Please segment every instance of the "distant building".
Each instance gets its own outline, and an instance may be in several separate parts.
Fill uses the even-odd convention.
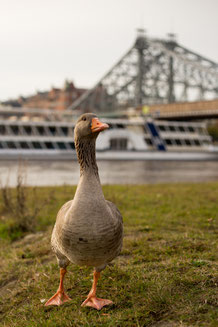
[[[21,97],[17,99],[9,100],[2,103],[2,104],[14,107],[19,107],[39,109],[45,109],[64,110],[68,108],[72,103],[74,101],[82,95],[87,89],[75,87],[74,83],[66,80],[63,89],[57,88],[52,87],[50,91],[38,92],[34,95],[27,97]]]

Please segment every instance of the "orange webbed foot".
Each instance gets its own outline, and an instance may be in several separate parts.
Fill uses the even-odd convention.
[[[90,297],[88,297],[82,304],[81,306],[85,306],[92,307],[98,310],[101,310],[104,306],[113,304],[114,303],[110,300],[98,298],[94,296]]]
[[[66,302],[70,301],[72,299],[63,291],[58,290],[45,304],[45,306],[54,305],[60,306],[61,305]]]

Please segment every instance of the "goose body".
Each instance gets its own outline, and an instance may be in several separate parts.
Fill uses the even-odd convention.
[[[109,127],[108,125],[101,123],[95,115],[91,114],[84,114],[79,119],[75,127],[75,144],[80,167],[80,180],[73,200],[69,201],[62,206],[58,213],[51,240],[52,248],[56,255],[61,271],[61,282],[66,271],[66,267],[70,262],[82,266],[94,266],[94,280],[92,289],[83,305],[91,306],[100,310],[102,306],[112,303],[109,300],[97,299],[95,295],[97,281],[100,275],[100,271],[104,269],[108,263],[118,256],[122,248],[123,228],[122,217],[118,209],[112,202],[105,200],[100,181],[95,156],[95,142],[99,132]],[[60,304],[70,299],[62,289],[61,292],[55,294],[45,305]]]
[[[89,179],[88,187],[85,185],[86,192],[83,192],[84,187],[84,182],[81,182],[75,196],[74,200],[67,202],[60,210],[58,214],[57,219],[52,236],[52,247],[59,260],[62,259],[57,256],[60,253],[73,263],[82,266],[93,266],[96,268],[105,265],[114,259],[120,252],[122,245],[122,217],[114,204],[104,199],[102,192],[93,192],[92,184]]]

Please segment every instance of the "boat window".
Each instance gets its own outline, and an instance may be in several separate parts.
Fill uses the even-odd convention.
[[[194,143],[196,146],[200,146],[200,141],[196,139],[195,138]]]
[[[170,139],[165,139],[166,144],[168,145],[172,145],[172,140]]]
[[[45,142],[45,144],[48,150],[49,149],[54,149],[54,146],[52,142]]]
[[[166,131],[166,127],[162,125],[161,125],[159,126],[158,126],[161,132],[162,131]]]
[[[117,124],[117,128],[125,128],[123,124]]]
[[[36,149],[42,149],[42,147],[40,143],[38,142],[32,142],[33,148]]]
[[[20,142],[20,147],[23,149],[29,149],[29,146],[27,142]]]
[[[19,130],[18,126],[10,126],[11,130],[12,130],[13,134],[18,135],[19,134]]]
[[[16,146],[14,142],[9,141],[8,143],[7,141],[7,147],[10,149],[16,149]]]
[[[188,146],[191,146],[191,141],[188,139],[183,140],[186,142],[184,143]]]
[[[176,126],[170,125],[169,126],[169,130],[171,131],[175,131],[176,130],[175,127]]]
[[[66,136],[68,136],[68,128],[66,127],[61,127],[61,129],[62,133]]]
[[[66,149],[66,144],[63,142],[57,142],[57,146],[58,144],[59,149],[64,150]]]
[[[181,146],[182,144],[181,140],[179,139],[175,139],[175,141],[176,145]]]
[[[50,132],[52,135],[56,135],[56,127],[54,126],[50,126],[48,127]]]
[[[2,142],[0,142],[0,149],[4,148],[3,147]]]
[[[71,148],[71,149],[75,149],[75,145],[74,142],[70,142],[68,143]]]
[[[4,125],[0,125],[0,134],[3,135],[5,134],[5,130],[6,130]]]
[[[117,139],[111,139],[110,142],[110,149],[115,150],[125,150],[127,149],[127,145],[128,141],[126,138],[121,138]]]
[[[32,130],[30,126],[23,126],[24,130],[27,135],[31,135],[32,134]]]
[[[178,126],[179,131],[181,132],[185,132],[185,128],[182,126]]]
[[[150,138],[145,138],[145,141],[147,145],[152,145],[152,142]]]
[[[188,126],[188,131],[192,133],[194,132],[194,128],[192,126]]]
[[[37,130],[40,135],[46,135],[46,133],[44,127],[41,126],[37,126]]]

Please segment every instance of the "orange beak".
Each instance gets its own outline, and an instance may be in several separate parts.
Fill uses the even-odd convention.
[[[97,117],[92,119],[91,129],[93,133],[96,132],[100,132],[104,130],[109,128],[109,125],[105,123],[102,123]]]

